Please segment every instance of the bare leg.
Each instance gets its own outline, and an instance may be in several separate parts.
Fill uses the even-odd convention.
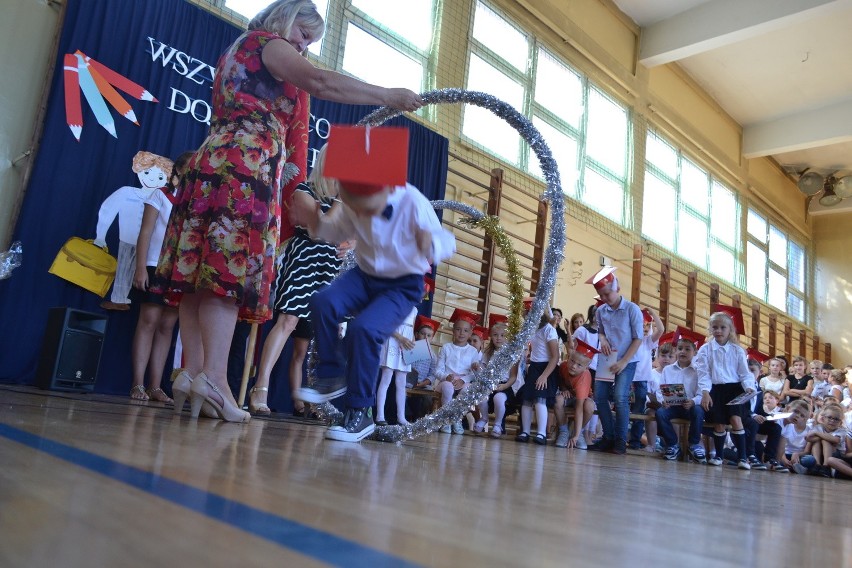
[[[280,313],[275,325],[265,339],[260,359],[260,363],[254,389],[250,396],[251,405],[255,406],[266,402],[267,396],[267,391],[261,389],[269,387],[271,372],[279,358],[281,353],[297,323],[299,318],[295,316]]]
[[[149,400],[144,391],[144,378],[151,354],[154,336],[160,314],[159,306],[149,303],[143,303],[140,308],[139,318],[134,335],[131,349],[133,380],[131,392],[131,398],[142,400]]]
[[[646,428],[647,446],[650,451],[654,451],[656,446],[657,434],[657,423],[655,417],[655,409],[648,409],[646,414],[647,418],[645,422]]]
[[[302,386],[303,370],[303,364],[306,357],[309,344],[309,339],[295,337],[294,342],[293,351],[289,368],[289,376],[291,391],[293,393]],[[304,412],[305,406],[304,402],[293,398],[294,412],[300,413]]]
[[[222,297],[203,289],[195,294],[198,298],[198,321],[200,325],[201,339],[204,355],[203,370],[212,384],[216,385],[224,398],[228,399],[236,408],[236,403],[230,390],[227,380],[227,361],[237,319],[238,309],[233,298]]]
[[[152,400],[157,400],[161,402],[173,402],[160,390],[163,372],[170,347],[178,314],[176,309],[165,306],[156,306],[159,313],[158,321],[154,337],[148,365],[149,375],[149,393]]]
[[[849,477],[852,477],[852,467],[847,462],[840,458],[830,457],[827,461],[827,466]]]
[[[183,294],[179,308],[179,316],[181,331],[181,339],[183,347],[184,367],[191,377],[197,376],[202,370],[204,362],[204,350],[201,335],[201,326],[199,320],[199,294],[195,293]]]

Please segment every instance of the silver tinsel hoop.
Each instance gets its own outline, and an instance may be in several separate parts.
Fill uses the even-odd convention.
[[[457,89],[441,89],[420,94],[425,104],[470,104],[487,109],[510,124],[530,146],[538,160],[547,184],[542,199],[550,204],[551,218],[550,229],[538,286],[532,307],[519,332],[491,358],[488,364],[473,374],[468,387],[449,403],[436,411],[406,426],[393,425],[377,427],[373,438],[381,441],[398,442],[428,434],[446,425],[461,421],[472,406],[487,398],[493,390],[501,377],[506,375],[518,359],[537,328],[541,317],[554,291],[558,270],[563,259],[566,240],[564,217],[564,201],[557,164],[541,134],[528,119],[510,105],[487,93]],[[453,201],[432,201],[434,209],[452,209],[477,221],[484,215],[470,205]],[[403,113],[383,106],[362,119],[358,125],[378,126]],[[340,412],[329,402],[318,407],[319,418],[330,420],[340,419]],[[309,382],[313,380],[311,359],[314,352],[311,346],[308,365]],[[347,263],[342,271],[352,266]]]

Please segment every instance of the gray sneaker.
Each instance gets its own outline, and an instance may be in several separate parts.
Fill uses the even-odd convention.
[[[438,430],[442,433],[449,434],[453,433],[450,425],[444,425]]]
[[[461,421],[454,423],[452,426],[452,434],[464,434],[464,431],[463,426]]]
[[[567,447],[570,438],[570,434],[567,430],[559,431],[555,444],[556,447]]]
[[[346,393],[347,387],[345,377],[336,377],[323,379],[317,378],[313,384],[309,386],[297,389],[294,397],[305,402],[319,404],[332,400]]]
[[[372,408],[366,407],[364,408],[351,408],[347,410],[343,426],[333,426],[327,429],[325,436],[328,439],[347,442],[358,442],[370,435],[374,432],[375,426],[372,415]]]
[[[586,450],[587,450],[588,447],[587,442],[584,437],[584,436],[580,435],[577,440],[576,447],[577,449]]]

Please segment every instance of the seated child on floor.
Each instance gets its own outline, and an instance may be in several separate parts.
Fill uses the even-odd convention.
[[[701,431],[704,420],[704,408],[709,401],[712,385],[709,375],[698,372],[692,363],[696,352],[696,342],[703,342],[703,338],[687,329],[679,327],[675,333],[675,363],[667,366],[663,369],[659,388],[655,395],[662,405],[656,412],[658,430],[663,439],[666,448],[663,457],[668,460],[677,460],[681,453],[676,432],[672,424],[672,419],[678,418],[690,421],[688,437],[690,459],[698,463],[706,463],[706,455],[701,442]],[[681,401],[664,394],[667,385],[683,385],[685,400]]]
[[[491,437],[499,438],[504,433],[504,423],[507,406],[514,406],[515,394],[513,387],[517,379],[519,363],[515,363],[504,376],[499,377],[499,382],[488,398],[479,404],[480,419],[474,426],[475,432],[484,432],[487,426],[488,415],[492,410],[495,416],[494,425],[491,430]],[[506,334],[508,330],[507,317],[492,313],[489,317],[490,337],[489,343],[483,352],[482,363],[488,363],[498,349],[507,343]]]
[[[559,431],[555,445],[561,447],[587,449],[587,441],[582,434],[583,428],[587,425],[595,410],[594,402],[591,396],[592,378],[588,369],[591,359],[600,351],[577,338],[575,347],[566,360],[559,365],[558,370],[559,377],[558,386],[558,391],[555,398],[554,409]],[[565,411],[566,407],[574,410],[573,427],[569,430]]]
[[[829,458],[835,457],[835,453],[846,454],[845,441],[848,434],[843,422],[844,417],[842,407],[836,404],[825,405],[816,419],[817,425],[804,437],[811,447],[811,453],[816,461],[816,473],[825,476],[830,476],[830,469],[827,462]]]
[[[782,435],[784,444],[783,451],[779,448],[778,461],[792,472],[803,474],[813,469],[816,465],[816,459],[806,451],[808,444],[806,438],[812,429],[807,425],[810,417],[810,406],[802,400],[795,400],[787,405],[786,411],[791,412],[791,416],[783,420]]]
[[[649,378],[644,413],[646,417],[645,425],[646,437],[646,444],[644,450],[650,453],[654,453],[661,450],[658,446],[658,430],[656,420],[656,410],[661,407],[661,401],[657,400],[656,396],[662,377],[662,369],[675,362],[675,349],[673,343],[675,332],[668,332],[661,337]]]
[[[453,337],[452,342],[442,345],[438,358],[435,374],[438,383],[436,388],[441,394],[441,406],[448,404],[454,396],[468,386],[470,373],[479,369],[480,352],[468,343],[473,329],[479,319],[479,315],[458,308],[454,310],[449,320],[453,325]],[[460,420],[451,426],[446,424],[439,430],[444,433],[463,434],[463,427]]]

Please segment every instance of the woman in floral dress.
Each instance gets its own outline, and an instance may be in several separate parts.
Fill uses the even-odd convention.
[[[261,323],[271,318],[270,287],[275,277],[274,258],[279,241],[291,237],[293,228],[281,212],[291,198],[297,184],[305,180],[308,133],[308,93],[337,102],[387,105],[400,110],[415,110],[423,104],[418,95],[408,89],[385,89],[344,75],[314,67],[303,55],[308,46],[322,36],[324,23],[311,0],[277,0],[261,11],[218,61],[213,89],[213,113],[209,134],[195,154],[181,186],[165,238],[153,288],[180,300],[180,317],[186,370],[172,386],[176,405],[181,405],[191,395],[192,415],[196,417],[203,405],[227,421],[246,422],[251,416],[237,407],[226,382],[227,358],[237,318]]]

